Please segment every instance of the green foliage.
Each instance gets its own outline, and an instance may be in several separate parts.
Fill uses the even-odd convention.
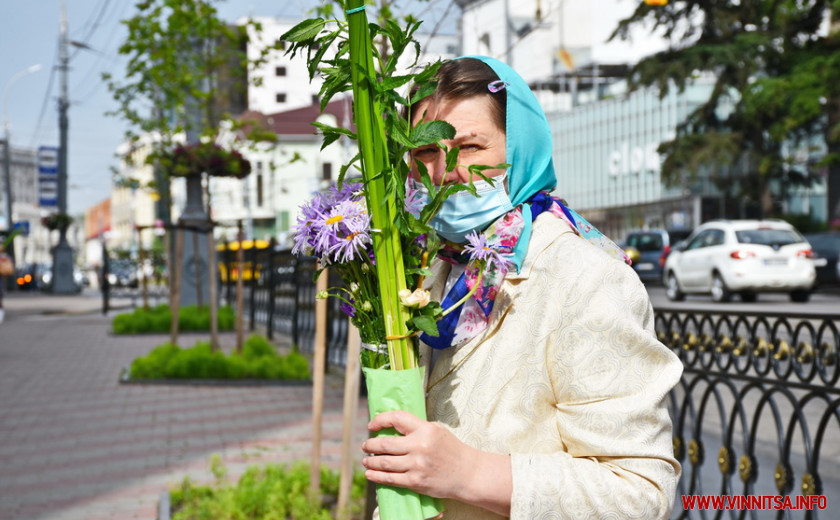
[[[761,215],[770,216],[783,189],[773,193],[772,184],[809,185],[824,173],[820,169],[833,163],[840,150],[840,44],[835,30],[826,35],[820,24],[828,17],[836,19],[840,5],[836,1],[816,0],[811,2],[718,0],[710,1],[691,0],[659,6],[639,5],[631,16],[619,23],[612,37],[627,38],[633,26],[643,26],[681,44],[641,60],[630,70],[629,81],[631,89],[655,85],[663,98],[672,87],[683,91],[687,84],[702,74],[715,81],[709,99],[690,114],[678,128],[676,138],[659,147],[665,158],[662,170],[663,179],[671,185],[683,185],[705,171],[735,171],[737,175],[713,175],[712,179],[729,197],[760,201]],[[811,154],[810,141],[816,137],[825,139],[829,149],[825,161],[795,160],[794,147]]]
[[[355,131],[319,124],[315,126],[324,138],[323,147],[345,137],[356,138],[360,153],[340,169],[339,185],[351,167],[361,170],[367,207],[371,216],[373,250],[376,259],[374,297],[366,294],[363,301],[371,303],[370,313],[358,312],[352,318],[366,343],[388,344],[391,367],[397,369],[414,367],[416,362],[416,343],[409,339],[417,331],[437,332],[434,314],[401,305],[398,297],[399,291],[419,286],[421,268],[433,262],[441,243],[429,222],[448,196],[465,190],[476,193],[472,180],[465,184],[452,183],[435,185],[423,164],[417,166],[420,179],[428,190],[430,201],[418,217],[405,210],[406,183],[413,165],[407,159],[411,150],[423,146],[437,146],[447,155],[446,170],[451,171],[458,167],[459,148],[446,146],[443,141],[454,138],[455,128],[444,121],[421,121],[412,127],[412,106],[434,92],[440,62],[428,64],[415,73],[406,74],[397,64],[401,57],[406,57],[407,69],[416,70],[421,47],[413,38],[422,23],[410,16],[398,20],[392,12],[393,2],[380,2],[377,22],[368,22],[367,10],[345,15],[346,20],[329,19],[334,4],[345,12],[364,6],[362,0],[326,3],[317,10],[318,17],[301,22],[280,37],[288,43],[287,54],[306,56],[311,78],[319,76],[322,81],[320,95],[322,110],[335,95],[353,90]],[[359,273],[338,264],[337,269],[347,284],[361,283]],[[504,165],[470,166],[468,170],[483,178],[483,169],[510,166]],[[371,357],[383,358],[367,352],[363,354],[363,365],[377,367],[382,363],[369,364]],[[371,314],[384,323],[379,327],[368,326]],[[367,334],[372,329],[382,334]],[[355,290],[349,295],[356,299]]]
[[[781,216],[781,218],[795,227],[799,231],[803,234],[826,231],[830,228],[827,223],[815,220],[812,215],[806,214],[785,214]]]
[[[214,456],[211,462],[211,470],[216,478],[216,483],[206,486],[196,485],[187,477],[170,492],[174,520],[328,520],[337,516],[336,511],[327,505],[337,499],[339,474],[335,471],[322,466],[320,477],[323,502],[318,502],[309,498],[310,469],[307,462],[299,462],[289,465],[272,464],[249,467],[235,485],[225,482],[227,472],[218,457]],[[366,483],[362,471],[356,471],[352,481],[349,511],[351,518],[361,518]]]
[[[284,356],[277,354],[276,350],[263,336],[253,335],[246,340],[241,355],[234,352],[229,355],[219,352],[213,352],[209,342],[197,342],[193,348],[182,349],[167,342],[153,349],[148,355],[136,359],[131,363],[130,374],[131,379],[261,379],[284,380],[309,380],[309,365],[307,359],[295,350]]]
[[[171,328],[171,312],[168,305],[163,304],[147,309],[140,307],[129,313],[117,314],[112,323],[112,329],[115,334],[160,333],[168,333]],[[179,330],[183,332],[192,331],[210,331],[210,312],[209,307],[205,306],[190,305],[179,308]],[[230,306],[223,306],[218,309],[217,319],[219,330],[233,330],[236,315]]]
[[[136,3],[134,15],[122,21],[129,33],[119,48],[119,54],[126,58],[126,69],[122,79],[107,72],[102,75],[117,105],[117,109],[107,114],[119,117],[129,123],[130,127],[126,134],[126,139],[135,144],[145,135],[153,134],[159,138],[151,140],[152,152],[144,155],[146,163],[158,166],[157,190],[161,191],[165,201],[169,199],[168,179],[162,173],[184,175],[185,168],[172,156],[177,155],[176,138],[190,131],[211,145],[220,134],[223,122],[246,140],[240,146],[276,141],[276,135],[267,131],[256,121],[233,121],[228,111],[244,109],[231,105],[230,100],[250,82],[258,83],[257,75],[252,73],[265,62],[271,48],[250,60],[245,51],[250,34],[259,39],[261,25],[250,20],[243,25],[235,26],[221,20],[216,6],[223,0],[143,0]],[[203,169],[212,168],[217,175],[243,177],[251,168],[234,150],[222,150],[224,159],[221,164],[205,164]],[[131,149],[123,158],[128,162],[134,161]]]

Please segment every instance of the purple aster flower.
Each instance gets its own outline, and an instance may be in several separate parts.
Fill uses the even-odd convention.
[[[326,256],[330,253],[330,249],[333,244],[325,241],[324,234],[324,228],[330,218],[336,216],[329,214],[335,207],[343,202],[352,201],[358,201],[362,199],[362,183],[349,182],[344,184],[340,190],[336,184],[331,185],[325,192],[316,193],[311,200],[301,206],[299,215],[293,228],[293,254],[317,255],[323,260],[330,260]]]
[[[340,310],[345,314],[350,317],[355,317],[356,310],[354,306],[350,303],[346,302],[342,302],[340,306]]]
[[[296,254],[314,255],[315,240],[323,224],[322,196],[320,194],[315,196],[312,200],[300,207],[300,213],[293,228],[293,239],[294,245],[291,253]]]
[[[464,253],[468,254],[471,262],[476,261],[485,262],[489,270],[494,266],[499,270],[501,274],[504,274],[515,264],[507,257],[511,255],[510,248],[501,248],[488,244],[485,236],[474,231],[466,236],[468,244],[464,246]],[[509,250],[503,252],[502,249]]]
[[[410,182],[406,184],[405,200],[404,201],[405,206],[405,210],[419,219],[420,214],[423,209],[429,202],[429,197],[425,192],[415,188],[416,183]]]
[[[370,217],[363,203],[346,200],[338,203],[324,215],[324,220],[315,238],[314,251],[320,256],[331,256],[334,261],[342,263],[354,260],[357,253],[364,251],[366,245],[371,244],[370,231]]]

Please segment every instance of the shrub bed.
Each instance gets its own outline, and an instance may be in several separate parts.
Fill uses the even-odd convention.
[[[211,468],[216,480],[213,484],[206,486],[195,485],[189,478],[185,478],[179,485],[170,491],[172,520],[277,520],[281,519],[302,520],[329,520],[336,517],[335,504],[337,500],[339,473],[323,467],[320,475],[322,498],[320,502],[308,499],[310,471],[308,462],[299,462],[288,466],[277,464],[249,467],[235,485],[226,482],[226,469],[217,456],[213,456]],[[358,519],[362,516],[365,487],[363,472],[357,471],[354,475],[349,506],[351,518]]]
[[[169,333],[171,326],[172,315],[168,304],[162,304],[148,309],[138,308],[132,312],[116,315],[112,323],[112,329],[115,334],[160,333]],[[210,311],[208,306],[189,305],[180,308],[179,315],[179,331],[210,331]],[[221,306],[218,311],[218,320],[219,330],[233,330],[235,319],[234,310],[229,306]]]
[[[129,380],[179,379],[262,379],[309,380],[309,364],[304,356],[295,351],[283,356],[279,355],[274,346],[264,337],[254,334],[244,342],[242,354],[234,352],[228,355],[221,351],[213,352],[208,341],[198,341],[194,347],[183,349],[168,342],[153,349],[148,355],[135,359],[130,366]]]

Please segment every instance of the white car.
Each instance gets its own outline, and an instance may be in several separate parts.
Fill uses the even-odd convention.
[[[674,301],[683,300],[686,294],[710,294],[715,302],[727,302],[736,292],[744,302],[754,302],[759,292],[787,292],[793,302],[808,302],[816,277],[811,246],[793,226],[781,220],[714,220],[698,226],[687,239],[671,252],[666,261],[663,277],[667,297]]]

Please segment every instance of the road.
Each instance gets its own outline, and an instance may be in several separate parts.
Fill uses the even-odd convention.
[[[683,302],[672,302],[666,297],[664,287],[660,285],[648,284],[647,289],[654,308],[662,308],[687,309],[719,312],[723,310],[754,312],[758,314],[765,313],[814,313],[840,316],[840,289],[822,290],[815,291],[807,303],[792,303],[787,294],[777,294],[771,293],[759,294],[757,302],[753,303],[742,303],[736,295],[730,303],[717,303],[712,301],[709,295],[688,295]]]

